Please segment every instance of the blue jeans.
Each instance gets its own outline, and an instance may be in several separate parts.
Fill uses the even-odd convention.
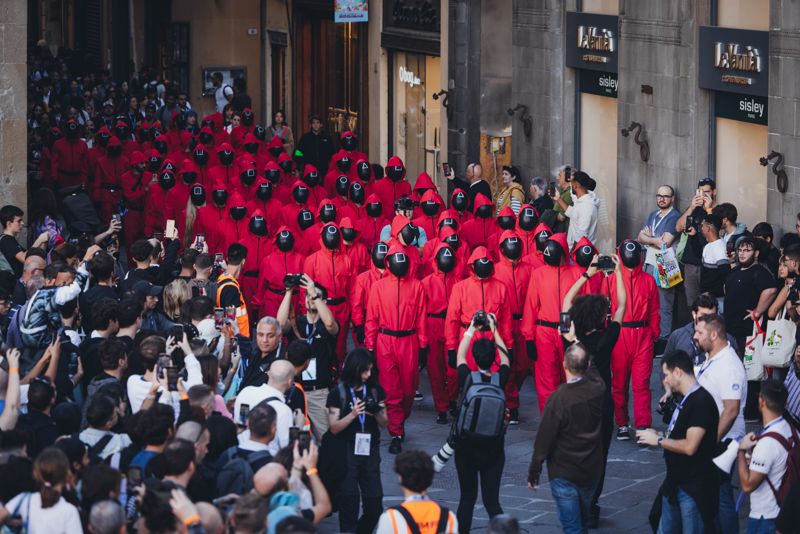
[[[702,534],[704,530],[704,524],[699,510],[695,501],[692,497],[682,490],[678,489],[676,497],[677,504],[671,504],[666,496],[662,497],[662,512],[658,529],[657,534]]]
[[[736,510],[735,499],[733,493],[733,488],[731,482],[731,475],[730,473],[720,486],[719,503],[719,511],[715,522],[719,530],[723,534],[739,534],[738,513]]]
[[[564,479],[550,479],[551,492],[556,504],[560,521],[565,534],[586,534],[588,529],[589,510],[597,481],[586,486],[578,486]]]
[[[762,517],[758,519],[748,518],[747,534],[774,534],[776,531],[776,519],[767,519]]]

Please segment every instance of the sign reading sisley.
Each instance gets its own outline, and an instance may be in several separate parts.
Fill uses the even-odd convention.
[[[719,117],[757,124],[768,125],[768,98],[756,96],[738,94],[719,91],[715,93],[715,115]]]
[[[699,53],[700,87],[715,90],[732,92],[764,97],[768,95],[768,76],[769,32],[702,26],[700,30]]]
[[[572,12],[567,12],[566,65],[574,68],[617,73],[617,59],[618,17],[614,16]]]
[[[618,90],[618,79],[616,73],[608,73],[597,71],[581,70],[579,78],[579,88],[581,92],[616,98]]]

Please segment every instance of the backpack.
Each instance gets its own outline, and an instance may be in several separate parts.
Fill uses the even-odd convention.
[[[389,507],[390,510],[397,511],[404,519],[411,534],[421,534],[419,527],[412,515],[406,508],[401,505]],[[445,507],[438,505],[440,510],[440,514],[436,532],[439,533],[443,533],[447,532],[447,528],[449,516],[449,510]]]
[[[29,307],[30,299],[22,306],[17,308],[11,315],[9,325],[7,330],[5,342],[9,347],[21,350],[25,348],[21,330],[23,321]]]
[[[114,433],[109,433],[100,438],[94,445],[90,446],[84,442],[88,449],[88,454],[90,465],[94,465],[104,463],[104,460],[100,456],[102,452],[114,437]],[[78,439],[80,442],[79,432],[71,434],[71,438]]]
[[[777,489],[766,475],[765,479],[772,491],[778,505],[781,506],[792,486],[796,481],[800,481],[800,438],[796,429],[790,424],[790,428],[792,433],[791,438],[787,439],[782,435],[776,432],[769,432],[759,436],[759,440],[768,437],[773,439],[782,445],[787,452],[786,470],[780,485]]]
[[[241,450],[238,446],[234,446],[224,452],[220,460],[221,467],[216,478],[216,492],[219,497],[232,493],[241,495],[253,490],[254,465],[262,460],[273,458],[268,451],[260,451],[254,452]]]
[[[504,430],[505,414],[505,394],[500,382],[499,373],[492,373],[489,383],[483,383],[481,372],[473,371],[470,375],[471,381],[465,388],[463,399],[456,421],[456,427],[457,435],[462,438],[497,438],[501,436]]]

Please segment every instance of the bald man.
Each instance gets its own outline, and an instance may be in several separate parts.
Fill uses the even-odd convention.
[[[46,264],[45,259],[37,255],[30,255],[25,260],[23,264],[23,268],[21,277],[17,282],[14,289],[13,298],[14,304],[20,306],[24,305],[27,299],[27,289],[29,281],[34,277],[43,275]]]
[[[472,213],[475,198],[478,193],[484,194],[488,199],[492,200],[492,192],[489,183],[482,179],[482,167],[479,162],[469,163],[466,169],[466,180],[455,177],[454,173],[446,176],[453,185],[453,188],[460,188],[467,192],[469,202],[468,209]]]
[[[293,417],[291,408],[285,403],[285,394],[294,385],[294,367],[288,360],[275,360],[267,373],[268,379],[266,384],[245,387],[236,398],[234,410],[234,421],[241,426],[245,426],[248,412],[264,400],[276,411],[276,427],[275,436],[268,446],[269,452],[274,456],[283,448],[289,444],[289,429],[293,424]],[[240,445],[250,439],[250,434],[248,430],[239,434]]]
[[[221,515],[216,506],[206,502],[198,502],[196,507],[201,519],[201,523],[207,534],[225,534],[225,526]]]
[[[267,496],[273,493],[276,488],[282,488],[287,486],[288,482],[289,474],[286,468],[281,464],[275,462],[271,462],[262,467],[254,474],[253,481],[255,491],[261,496]]]

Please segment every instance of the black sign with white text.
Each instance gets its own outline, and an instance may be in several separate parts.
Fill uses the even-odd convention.
[[[701,26],[699,32],[699,84],[701,88],[765,97],[768,97],[769,65],[769,32],[765,31],[744,30],[709,26]]]
[[[719,91],[715,93],[715,116],[724,118],[764,125],[768,125],[768,98],[764,97],[731,93]]]
[[[610,97],[617,98],[618,86],[618,79],[616,73],[612,73],[597,71],[585,70],[580,71],[580,92]]]
[[[567,12],[566,27],[566,65],[573,68],[616,73],[618,60],[619,24],[617,16],[603,15],[587,13]]]

